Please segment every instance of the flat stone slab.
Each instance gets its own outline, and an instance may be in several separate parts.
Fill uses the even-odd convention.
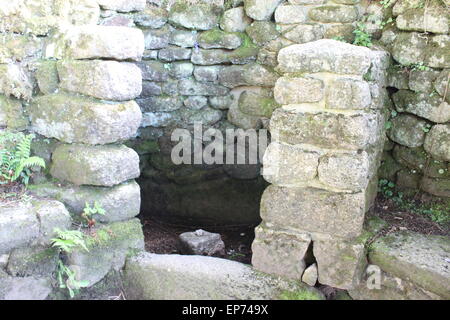
[[[131,253],[144,250],[144,237],[141,224],[139,219],[132,219],[127,221],[116,222],[95,228],[93,235],[87,237],[85,241],[89,252],[82,249],[77,249],[68,255],[67,263],[72,270],[76,272],[76,277],[78,281],[88,281],[88,286],[92,286],[101,280],[112,270],[118,271],[122,269],[125,263],[126,257]]]
[[[120,26],[110,26],[88,25],[86,26],[75,26],[71,27],[51,40],[45,49],[45,57],[50,58],[93,59],[100,58],[106,58],[120,60],[133,60],[137,61],[141,60],[144,50],[144,34],[140,29]]]
[[[450,299],[450,238],[441,236],[424,235],[408,231],[390,234],[375,241],[370,248],[369,259],[371,263],[377,265],[383,270],[393,275],[414,283],[423,288],[441,296],[446,299]]]
[[[57,67],[61,88],[69,91],[86,95],[92,96],[99,99],[107,100],[120,101],[131,100],[139,96],[142,90],[142,77],[140,68],[132,63],[112,61],[93,60],[91,61],[61,61],[57,63]]]
[[[360,235],[363,228],[364,215],[370,205],[370,201],[367,192],[369,191],[354,193],[338,193],[309,187],[303,188],[294,188],[278,187],[272,184],[264,192],[261,201],[261,217],[265,222],[272,223],[283,228],[288,228],[307,233],[322,233],[334,235],[343,238],[352,238]]]
[[[97,201],[107,213],[104,215],[94,215],[95,221],[106,223],[127,220],[138,215],[140,211],[141,198],[139,185],[134,181],[129,181],[113,187],[79,186],[73,185],[58,185],[51,183],[38,184],[29,186],[32,193],[41,197],[48,197],[57,199],[63,203],[70,212],[77,215],[82,215],[86,201],[92,206]]]
[[[33,129],[40,134],[50,138],[55,138],[63,142],[68,143],[104,144],[127,140],[134,136],[142,120],[142,114],[140,109],[136,102],[130,101],[115,103],[109,103],[91,98],[80,96],[60,93],[56,94],[41,96],[35,99],[29,108]]]
[[[57,147],[52,156],[52,166],[50,170],[51,175],[55,178],[70,182],[76,185],[113,186],[132,179],[136,178],[140,175],[139,162],[139,156],[135,151],[123,145],[105,145],[103,146],[73,145],[64,144]]]
[[[320,72],[332,72],[340,74],[347,74],[364,75],[368,70],[371,64],[371,50],[365,47],[357,46],[334,40],[328,39],[324,39],[302,44],[294,45],[281,49],[278,56],[278,68],[280,72],[288,73],[299,72],[309,72],[313,73]]]
[[[17,202],[0,206],[0,254],[7,253],[13,249],[25,246],[37,242],[48,243],[49,239],[54,236],[53,230],[55,227],[66,228],[70,226],[71,222],[71,218],[68,212],[62,203],[54,200],[36,200],[28,202]]]
[[[2,278],[1,271],[0,269],[0,300],[45,300],[52,291],[52,286],[50,280],[41,278],[29,277],[11,277],[7,276]]]
[[[262,274],[253,270],[250,266],[233,261],[218,258],[201,256],[163,255],[148,253],[142,253],[128,259],[124,271],[124,288],[128,299],[151,300],[163,300],[167,299],[184,300],[201,300],[222,299],[226,300],[235,299],[252,300],[288,298],[292,295],[312,299],[323,299],[322,295],[315,289],[294,281],[288,281]]]
[[[291,144],[311,144],[322,148],[354,150],[365,149],[379,142],[384,134],[384,117],[378,113],[352,112],[341,114],[312,110],[308,108],[297,108],[294,104],[292,108],[282,107],[275,110],[270,121],[270,126],[273,140],[284,142]]]

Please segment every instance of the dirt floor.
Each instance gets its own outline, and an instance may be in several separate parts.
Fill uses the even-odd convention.
[[[407,230],[427,235],[435,235],[450,236],[450,224],[441,224],[434,222],[427,216],[413,212],[410,210],[402,208],[392,200],[379,195],[376,200],[374,207],[370,210],[369,215],[375,215],[383,219],[389,224],[389,228],[385,228],[384,232],[391,232]],[[425,203],[431,201],[426,194],[421,194],[409,200],[417,207],[421,207]],[[450,207],[447,207],[447,216],[450,216]]]
[[[151,218],[146,218],[142,219],[144,231],[146,251],[161,254],[179,254],[178,241],[178,236],[184,232],[194,231],[200,228],[193,226],[183,226],[165,223]],[[251,264],[251,244],[254,238],[254,226],[250,227],[247,226],[243,227],[212,227],[204,228],[206,231],[219,233],[224,241],[226,249],[226,255],[221,257],[228,259],[248,264]]]
[[[432,221],[428,217],[399,208],[392,200],[379,196],[376,201],[375,205],[368,214],[378,216],[390,224],[381,232],[385,234],[399,231],[408,230],[424,234],[450,236],[450,226],[445,226]],[[183,226],[166,223],[150,218],[143,218],[146,249],[147,251],[160,254],[179,254],[178,241],[178,237],[182,232],[194,231],[199,228],[195,226]],[[226,247],[226,255],[222,257],[228,259],[248,264],[251,264],[251,244],[254,238],[254,226],[249,227],[215,227],[205,228],[206,231],[220,233]],[[425,198],[415,199],[419,207],[423,201],[429,200]]]

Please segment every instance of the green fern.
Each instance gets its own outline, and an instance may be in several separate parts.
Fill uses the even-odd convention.
[[[52,245],[53,246],[64,252],[69,253],[77,247],[80,247],[87,251],[89,251],[87,247],[84,239],[84,235],[82,232],[75,230],[62,230],[58,228],[55,228],[54,231],[57,235],[57,237],[51,239]]]
[[[7,184],[19,180],[27,186],[30,177],[32,173],[30,169],[33,167],[40,167],[45,168],[45,161],[41,158],[35,156],[31,157],[31,146],[32,140],[36,137],[32,134],[26,135],[22,133],[17,133],[5,132],[0,134],[0,184]]]

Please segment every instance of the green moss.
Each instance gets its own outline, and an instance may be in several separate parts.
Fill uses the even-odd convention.
[[[323,300],[323,298],[316,293],[307,289],[301,289],[297,291],[284,291],[280,294],[279,299],[282,300]]]

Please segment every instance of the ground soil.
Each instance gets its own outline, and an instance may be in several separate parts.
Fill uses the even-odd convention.
[[[374,206],[368,214],[377,216],[386,221],[388,225],[378,236],[389,233],[406,230],[429,235],[441,235],[450,236],[450,227],[441,225],[432,221],[427,217],[400,209],[392,200],[379,196],[376,200]],[[167,223],[151,218],[146,217],[142,219],[144,228],[146,251],[161,254],[179,254],[178,237],[182,232],[194,231],[202,226],[184,226]],[[243,226],[239,227],[213,227],[203,228],[207,231],[220,233],[226,247],[226,255],[222,257],[228,259],[248,264],[251,264],[251,244],[254,238],[254,226]],[[419,206],[421,201],[429,201],[423,197],[417,200]]]
[[[443,225],[432,221],[427,217],[401,208],[392,200],[379,195],[376,200],[374,206],[368,214],[377,216],[386,221],[390,225],[384,229],[384,233],[389,233],[398,231],[407,230],[427,235],[435,235],[450,236],[450,225]],[[411,199],[418,207],[427,201],[431,201],[426,194],[420,194]],[[450,216],[450,208],[448,208],[448,213]]]
[[[161,222],[152,218],[142,218],[145,240],[146,251],[161,254],[179,254],[178,239],[179,235],[184,232],[194,231],[202,227],[200,226],[183,226]],[[219,233],[225,243],[226,251],[224,258],[248,264],[251,264],[251,244],[254,238],[254,226],[216,227],[205,227],[204,230],[211,232]]]

